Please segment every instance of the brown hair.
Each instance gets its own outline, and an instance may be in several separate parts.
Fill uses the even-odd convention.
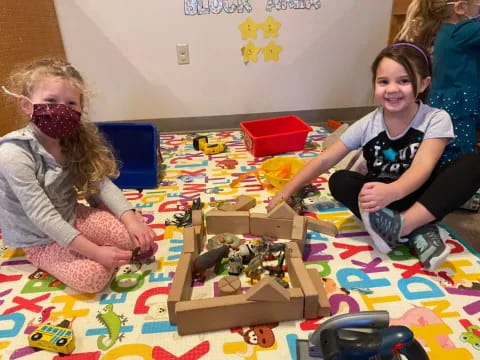
[[[373,79],[373,84],[375,85],[377,70],[382,59],[387,58],[391,59],[398,63],[404,67],[411,82],[415,94],[417,94],[417,98],[425,102],[428,96],[429,86],[422,93],[418,94],[419,85],[418,82],[418,77],[424,79],[431,75],[432,70],[431,65],[431,60],[425,49],[415,44],[407,42],[403,42],[401,43],[396,43],[383,49],[372,63],[371,68]]]
[[[397,35],[394,41],[405,41],[417,43],[430,51],[432,49],[435,36],[443,22],[452,16],[452,7],[447,4],[450,0],[413,0],[407,10],[406,19],[401,29]]]
[[[73,135],[60,140],[61,149],[66,159],[65,167],[70,170],[74,185],[79,195],[86,196],[96,193],[97,183],[108,177],[112,178],[118,177],[119,171],[111,148],[95,124],[88,121],[85,109],[89,94],[90,94],[80,73],[69,63],[63,60],[47,59],[42,59],[20,68],[11,75],[9,87],[12,91],[31,98],[35,85],[47,77],[53,77],[68,81],[80,91],[80,99],[82,111],[82,119],[80,129]]]

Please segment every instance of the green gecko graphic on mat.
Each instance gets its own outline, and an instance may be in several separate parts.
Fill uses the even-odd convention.
[[[99,311],[96,317],[99,322],[106,327],[109,335],[101,335],[97,340],[97,345],[98,349],[103,350],[107,350],[115,344],[117,340],[121,341],[124,337],[124,333],[120,333],[121,327],[123,325],[127,322],[127,318],[123,314],[117,315],[113,310],[113,304],[109,304],[104,307],[104,312]],[[103,340],[108,337],[110,341],[105,344]]]
[[[463,332],[460,337],[460,341],[466,342],[472,345],[472,347],[476,350],[480,350],[480,327],[475,325],[476,326],[472,325],[467,327],[467,332]]]

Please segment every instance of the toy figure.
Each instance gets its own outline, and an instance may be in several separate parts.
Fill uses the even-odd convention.
[[[168,220],[170,219],[165,220],[165,225],[169,226],[170,225],[174,225],[178,227],[184,227],[191,226],[192,224],[192,210],[201,210],[203,206],[203,203],[202,203],[200,198],[198,198],[194,200],[193,199],[192,206],[187,209],[184,213],[178,213],[173,215],[174,219],[172,220]]]
[[[193,262],[192,267],[192,278],[193,280],[197,279],[202,282],[204,282],[206,278],[205,273],[207,269],[215,265],[217,269],[221,263],[222,259],[228,256],[230,250],[229,246],[224,244],[220,247],[211,250],[196,257]]]
[[[151,248],[145,252],[141,254],[140,253],[140,247],[135,248],[132,252],[132,256],[130,262],[131,265],[135,265],[138,268],[137,271],[142,267],[143,264],[148,265],[154,262],[155,262],[155,254],[159,246],[155,243],[153,243]],[[125,268],[123,271],[125,272]]]
[[[262,274],[264,270],[263,265],[263,257],[262,255],[258,255],[254,257],[253,257],[248,264],[246,269],[244,271],[247,276],[250,280],[250,284],[254,285],[253,284],[253,280],[255,280],[259,281]]]
[[[285,257],[285,253],[283,252],[279,258],[276,266],[264,266],[265,270],[269,271],[269,275],[276,278],[282,278],[286,275],[283,269],[283,265]]]
[[[236,276],[240,275],[243,270],[243,260],[241,256],[237,252],[228,258],[229,261],[228,266],[228,271],[229,275],[236,275]]]
[[[31,333],[28,338],[29,345],[36,350],[37,349],[41,349],[59,353],[60,354],[71,354],[75,348],[75,340],[72,328],[73,318],[72,322],[66,319],[57,325],[50,325],[42,324]]]
[[[256,255],[256,246],[250,243],[246,243],[248,244],[243,244],[239,246],[238,252],[239,254],[243,259],[243,264],[248,264],[252,258]]]
[[[304,198],[302,201],[302,205],[304,209],[304,211],[309,212],[315,212],[320,211],[324,209],[334,208],[336,204],[332,201],[326,196],[322,196],[319,194],[317,195],[309,196]]]
[[[230,247],[235,247],[235,248],[241,245],[241,241],[239,237],[233,234],[227,233],[221,233],[223,234],[218,234],[208,240],[207,247],[208,251],[219,247],[223,245],[224,244],[228,245]]]

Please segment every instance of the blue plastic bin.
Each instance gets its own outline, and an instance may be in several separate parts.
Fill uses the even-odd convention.
[[[112,181],[118,186],[123,189],[149,189],[156,188],[158,183],[157,172],[158,174],[158,136],[156,127],[152,124],[124,123],[97,123],[97,126],[111,144],[117,158],[120,162],[120,176]]]

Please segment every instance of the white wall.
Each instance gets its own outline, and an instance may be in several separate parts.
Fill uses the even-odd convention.
[[[351,107],[371,105],[371,79],[369,67],[376,54],[387,43],[392,0],[322,0],[321,10],[303,10],[295,9],[265,12],[266,0],[249,0],[253,8],[251,13],[185,16],[184,0],[55,0],[56,7],[68,59],[77,66],[87,80],[98,93],[91,106],[95,121],[107,121],[235,114]],[[263,22],[269,14],[282,24],[278,38],[274,40],[283,47],[279,63],[264,62],[262,56],[257,63],[244,64],[239,50],[248,41],[242,40],[238,25],[249,16],[257,23]],[[176,65],[176,43],[189,43],[191,65]],[[254,43],[258,46],[265,46],[271,39],[264,39],[260,30]]]

